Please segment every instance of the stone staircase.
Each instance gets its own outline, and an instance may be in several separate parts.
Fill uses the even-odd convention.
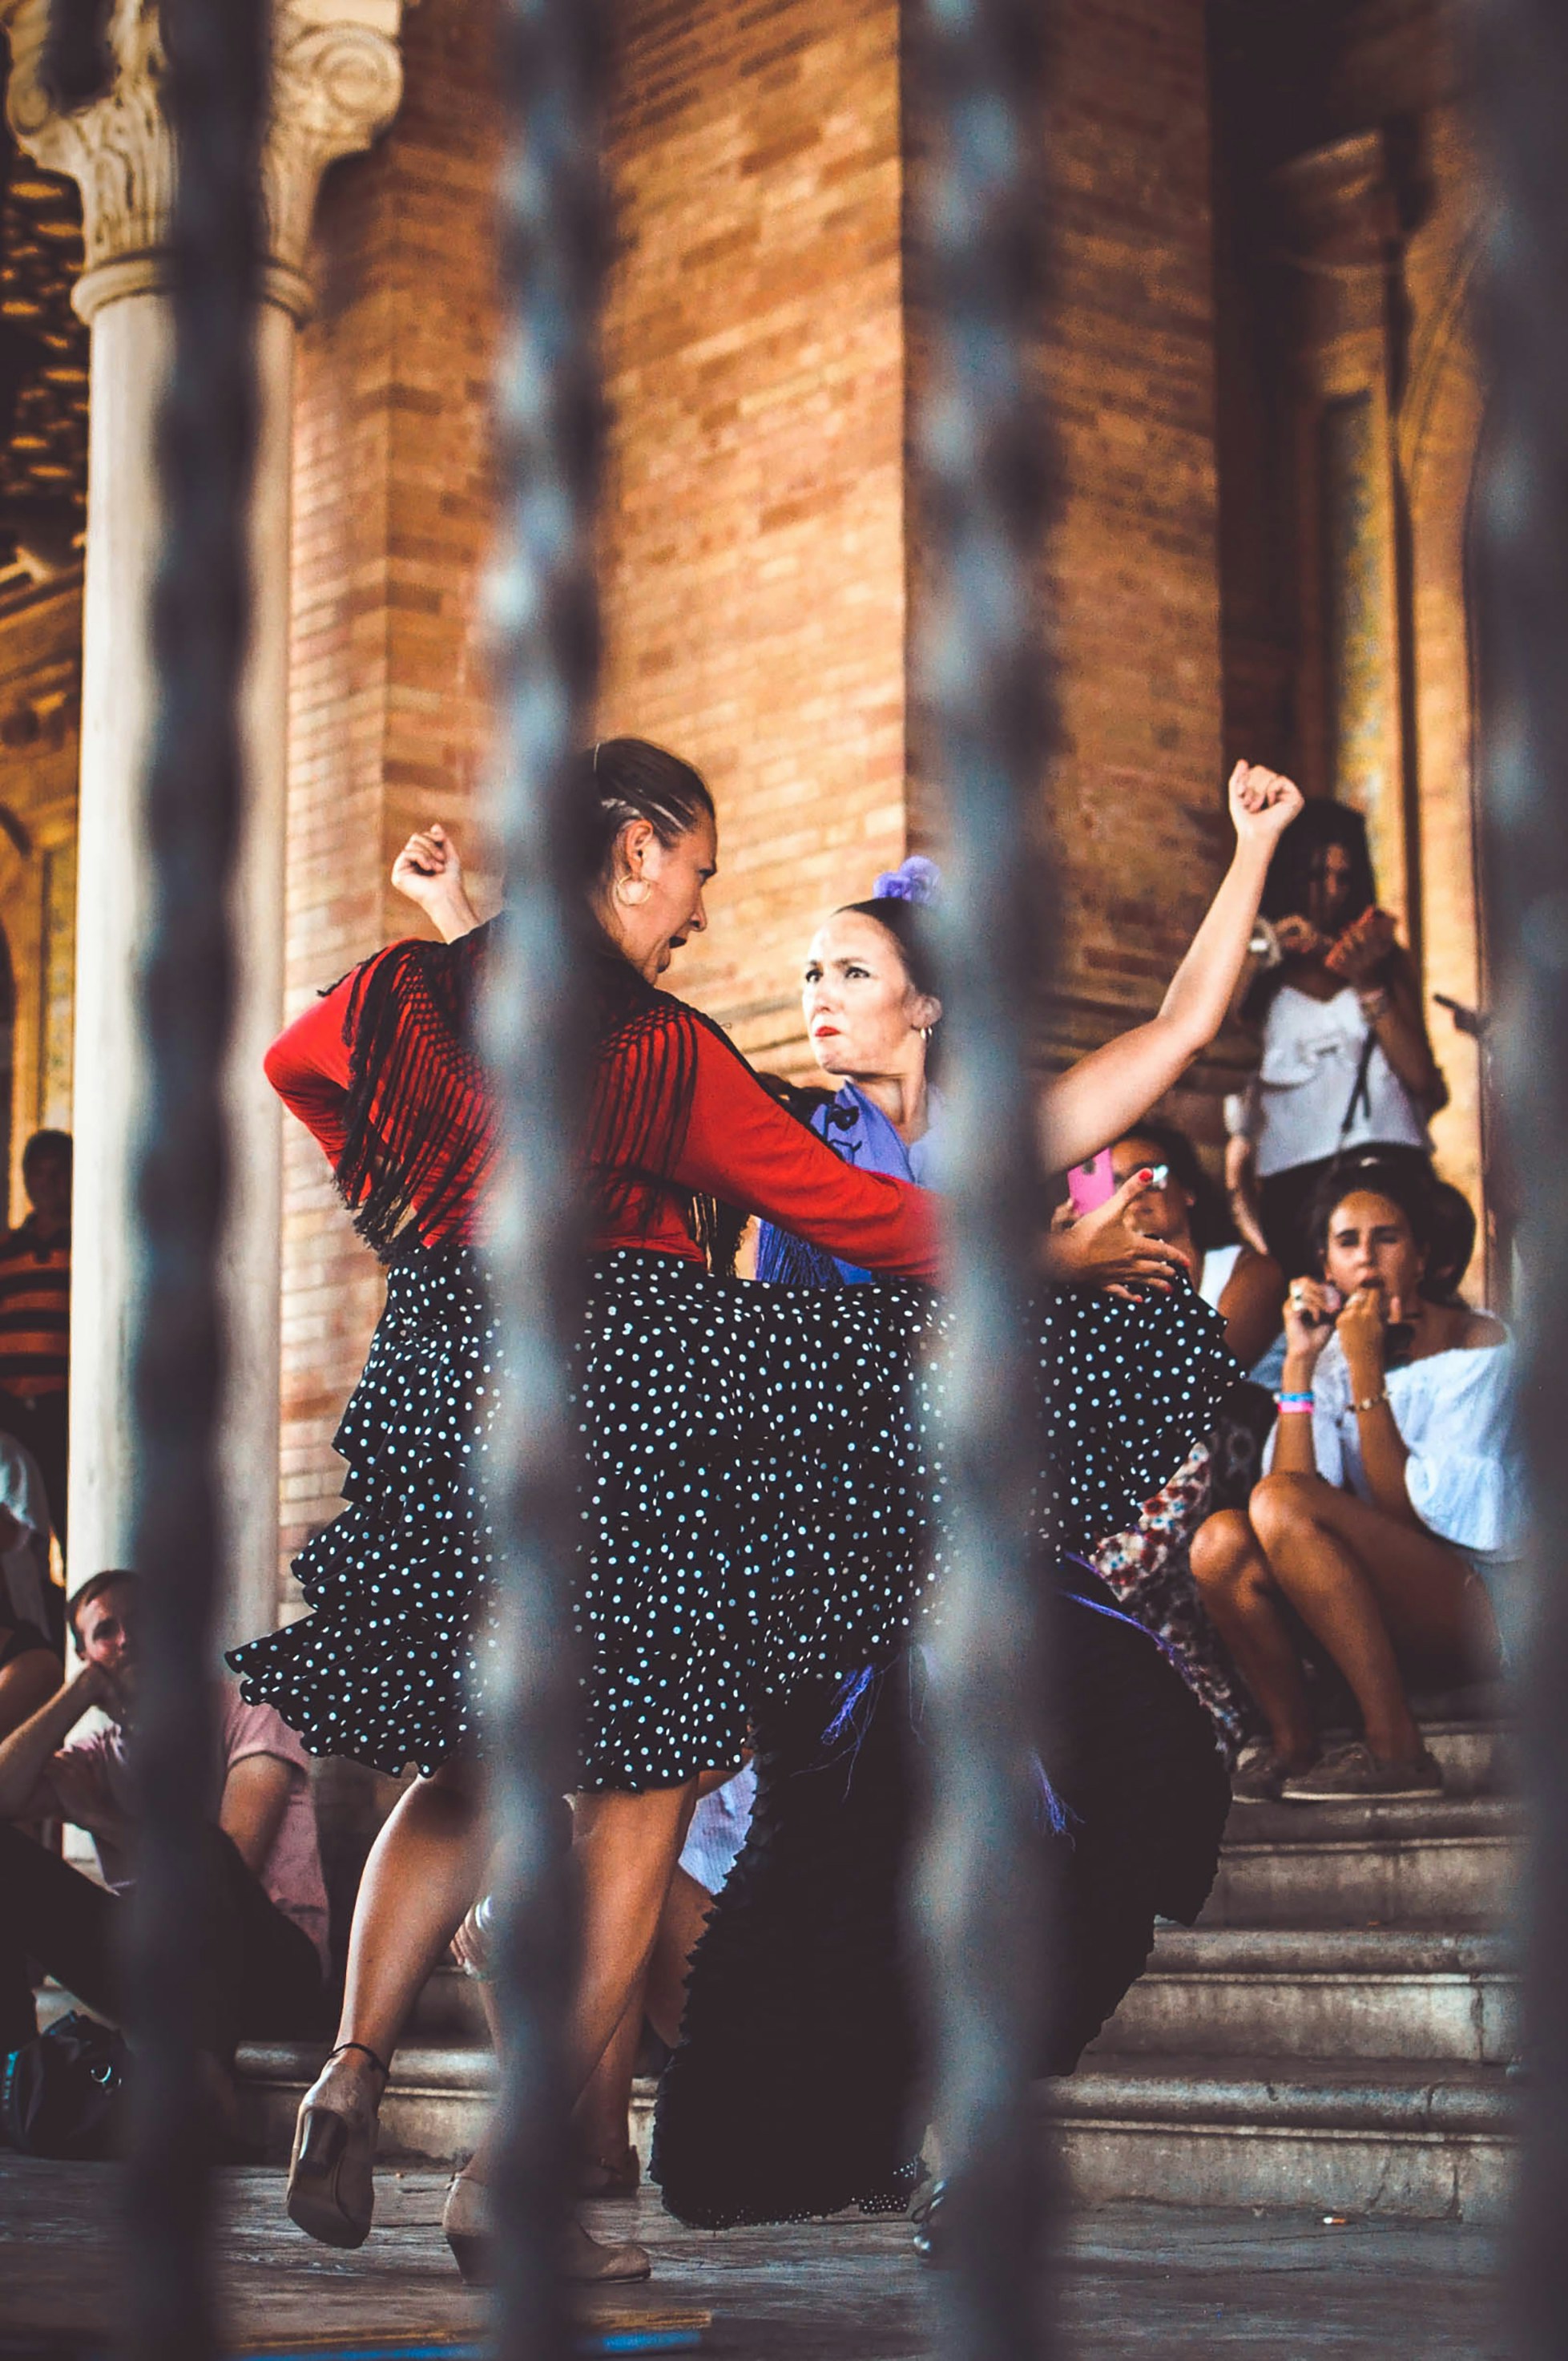
[[[1517,1825],[1497,1722],[1456,1718],[1450,1700],[1429,1700],[1421,1719],[1447,1782],[1442,1798],[1376,1805],[1235,1806],[1219,1879],[1201,1926],[1161,1930],[1151,1966],[1072,2078],[1043,2091],[1079,2198],[1494,2221],[1505,2206],[1509,2168],[1508,2063],[1514,2053],[1518,1997],[1504,1927],[1516,1861]],[[466,2154],[479,2135],[492,2075],[476,1992],[456,1971],[442,1969],[428,1986],[383,2104],[382,2157],[447,2160]],[[251,2127],[269,2156],[286,2157],[296,2107],[321,2052],[258,2044],[241,2052],[242,2092]],[[639,2086],[632,2117],[645,2147],[652,2086]]]
[[[1429,1705],[1422,1722],[1447,1784],[1442,1797],[1376,1804],[1234,1806],[1216,1889],[1197,1929],[1162,1929],[1151,1966],[1072,2078],[1049,2092],[1072,2184],[1081,2200],[1293,2207],[1327,2213],[1496,2220],[1506,2205],[1509,2167],[1509,2067],[1517,2039],[1517,1988],[1505,1926],[1516,1859],[1517,1811],[1503,1786],[1502,1741],[1496,1724],[1434,1717]]]

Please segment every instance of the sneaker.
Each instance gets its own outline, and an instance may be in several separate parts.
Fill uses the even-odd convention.
[[[1439,1766],[1424,1747],[1412,1764],[1389,1762],[1375,1756],[1365,1741],[1356,1741],[1335,1750],[1314,1768],[1286,1779],[1280,1792],[1286,1800],[1299,1802],[1330,1802],[1343,1800],[1375,1800],[1442,1794],[1443,1783]]]
[[[1252,1740],[1243,1747],[1231,1779],[1233,1802],[1246,1804],[1273,1802],[1280,1797],[1288,1773],[1284,1760],[1267,1741]]]

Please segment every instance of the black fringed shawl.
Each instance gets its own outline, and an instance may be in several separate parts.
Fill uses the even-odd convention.
[[[495,1113],[488,1075],[472,1042],[477,996],[496,921],[448,944],[419,940],[401,942],[358,971],[344,1022],[350,1063],[344,1143],[335,1169],[336,1182],[362,1236],[383,1258],[416,1208],[421,1234],[439,1236],[474,1208],[495,1158]],[[596,1229],[623,1227],[631,1206],[645,1198],[644,1220],[653,1213],[650,1185],[666,1185],[685,1142],[696,1087],[698,1027],[740,1056],[713,1020],[648,984],[624,959],[608,948],[590,958],[592,1077],[584,1150],[591,1179],[591,1219]],[[730,1268],[744,1218],[712,1199],[681,1191],[685,1225],[715,1269]]]

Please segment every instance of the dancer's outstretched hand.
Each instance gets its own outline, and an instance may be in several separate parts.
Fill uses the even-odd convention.
[[[480,924],[466,892],[459,851],[441,823],[432,823],[428,829],[411,835],[394,862],[390,881],[394,888],[432,918],[444,940],[452,941]]]
[[[1240,843],[1255,843],[1270,851],[1304,806],[1301,792],[1292,780],[1264,766],[1240,761],[1235,764],[1229,782],[1228,796],[1230,814]]]
[[[1146,1168],[1135,1171],[1103,1204],[1088,1213],[1055,1223],[1042,1251],[1044,1273],[1059,1285],[1093,1287],[1128,1300],[1138,1300],[1146,1291],[1168,1294],[1177,1274],[1188,1267],[1179,1251],[1166,1242],[1146,1235],[1132,1226],[1129,1215],[1132,1203],[1148,1188],[1153,1175]]]

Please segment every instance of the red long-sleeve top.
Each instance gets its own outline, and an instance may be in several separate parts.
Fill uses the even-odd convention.
[[[635,1174],[609,1227],[601,1227],[590,1243],[595,1254],[627,1246],[704,1261],[685,1221],[681,1197],[689,1192],[708,1193],[786,1228],[835,1256],[865,1268],[934,1282],[938,1276],[938,1218],[931,1193],[892,1177],[861,1171],[844,1162],[771,1099],[744,1062],[702,1023],[693,1025],[696,1077],[689,1123],[667,1181]],[[264,1061],[269,1081],[336,1166],[345,1148],[349,1062],[344,1023],[356,978],[352,974],[307,1009],[271,1046]],[[488,1156],[488,1126],[477,1119],[471,1182],[458,1209],[428,1233],[416,1202],[412,1216],[427,1244],[471,1237]],[[634,1086],[637,1049],[625,1051],[628,1086]],[[385,1143],[395,1156],[400,1143],[393,1137]],[[600,1085],[614,1088],[613,1067]]]

